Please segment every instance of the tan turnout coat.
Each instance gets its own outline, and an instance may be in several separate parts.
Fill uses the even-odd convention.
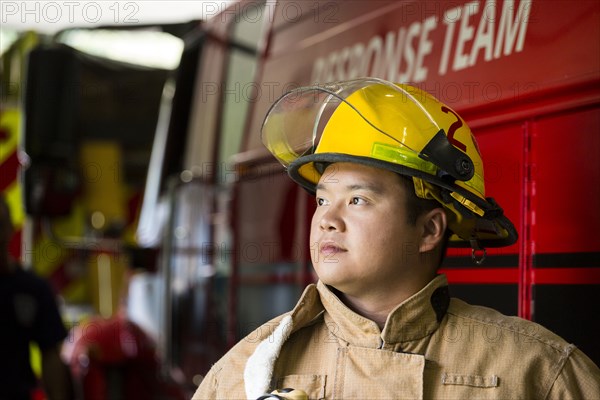
[[[439,275],[419,292],[399,305],[389,316],[382,332],[375,323],[348,309],[329,288],[320,282],[307,287],[296,307],[289,314],[293,321],[291,332],[275,361],[269,390],[289,387],[303,390],[313,399],[600,399],[600,369],[578,349],[541,326],[519,318],[505,316],[489,308],[469,305],[460,300],[449,297],[445,275]],[[278,317],[250,334],[213,366],[192,399],[246,399],[244,372],[247,361],[261,341],[269,341],[269,336],[283,317]]]

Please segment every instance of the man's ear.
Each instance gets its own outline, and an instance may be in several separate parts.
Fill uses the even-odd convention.
[[[445,232],[447,228],[447,219],[446,214],[442,208],[436,208],[418,217],[422,228],[422,233],[419,251],[422,253],[428,252],[436,248],[444,238]]]

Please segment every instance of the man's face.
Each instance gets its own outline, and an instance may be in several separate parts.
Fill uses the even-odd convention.
[[[325,171],[318,184],[316,194],[317,208],[312,219],[310,240],[312,261],[318,276],[325,283],[348,295],[356,296],[375,291],[383,294],[390,290],[394,290],[418,268],[419,228],[407,223],[405,206],[406,200],[405,188],[395,173],[381,169],[350,163],[337,163],[329,166]]]

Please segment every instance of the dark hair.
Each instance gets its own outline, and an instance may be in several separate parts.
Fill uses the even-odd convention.
[[[416,225],[419,216],[434,209],[443,207],[440,203],[435,200],[421,198],[416,195],[412,177],[397,174],[399,181],[404,188],[404,192],[406,193],[406,208],[407,222],[412,225]],[[441,245],[441,251],[439,263],[440,266],[444,259],[448,245],[449,239],[452,233],[447,227]]]
[[[419,216],[436,208],[442,208],[441,204],[435,200],[421,198],[416,195],[413,181],[411,177],[397,174],[406,194],[406,200],[407,222],[412,225],[415,225]]]

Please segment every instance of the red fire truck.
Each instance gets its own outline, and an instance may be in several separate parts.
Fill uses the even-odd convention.
[[[600,3],[593,1],[488,0],[460,1],[322,1],[238,2],[209,20],[200,39],[186,47],[170,104],[164,112],[170,120],[157,134],[148,185],[138,233],[142,242],[160,244],[162,251],[161,269],[166,285],[166,332],[161,341],[169,366],[181,370],[188,379],[203,372],[233,343],[262,322],[291,308],[303,287],[315,279],[310,264],[308,227],[314,201],[287,178],[281,166],[268,156],[260,141],[260,127],[269,106],[283,93],[295,87],[366,76],[373,76],[420,86],[460,112],[474,132],[483,156],[487,192],[501,204],[519,231],[519,242],[509,247],[490,251],[483,265],[475,265],[468,250],[450,250],[443,270],[449,277],[452,295],[542,323],[580,347],[599,363],[597,314],[600,277],[600,70]],[[157,215],[164,215],[163,222],[157,225]]]

